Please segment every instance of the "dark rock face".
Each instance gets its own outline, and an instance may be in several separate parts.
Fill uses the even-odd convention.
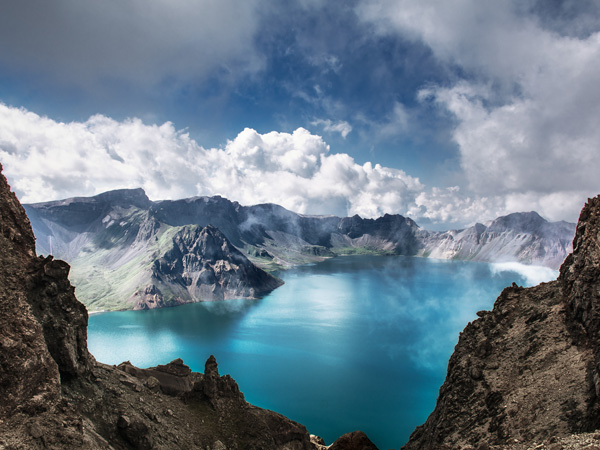
[[[56,403],[60,395],[60,379],[57,365],[47,348],[42,327],[37,321],[27,300],[26,281],[26,271],[29,263],[35,259],[35,240],[24,211],[15,196],[10,190],[5,177],[0,174],[0,310],[0,390],[2,394],[0,405],[0,417],[10,416],[20,411],[33,413],[46,410]]]
[[[581,213],[573,246],[575,251],[564,262],[557,281],[526,289],[515,286],[505,289],[497,300],[491,312],[482,311],[479,318],[468,325],[462,333],[449,363],[447,377],[440,391],[436,407],[424,425],[417,428],[404,449],[448,449],[541,442],[549,438],[594,430],[600,427],[600,410],[598,406],[598,393],[600,384],[599,355],[600,245],[600,197],[590,200]]]
[[[205,374],[193,373],[180,359],[149,369],[139,369],[125,362],[118,368],[96,362],[87,350],[87,312],[75,297],[68,279],[69,267],[65,262],[35,257],[35,242],[25,212],[11,192],[5,178],[0,174],[0,366],[0,448],[23,450],[48,448],[104,450],[109,449],[256,449],[307,450],[316,449],[304,427],[276,413],[247,404],[236,383],[229,375],[220,376],[214,356],[207,360]]]
[[[600,397],[600,196],[589,200],[581,213],[573,245],[574,249],[572,254],[568,256],[561,268],[559,279],[568,302],[568,310],[572,319],[581,324],[595,356],[594,382],[596,395]]]
[[[160,258],[154,262],[152,270],[152,284],[146,287],[143,292],[136,293],[134,298],[136,302],[134,309],[149,309],[168,305],[185,303],[189,301],[214,301],[232,298],[256,298],[269,292],[282,285],[282,281],[255,266],[242,253],[237,250],[217,228],[210,225],[203,228],[195,226],[186,226],[174,236],[172,247]],[[165,292],[165,286],[172,292],[169,296]],[[162,292],[156,285],[164,286]]]
[[[40,257],[31,261],[30,268],[30,276],[27,281],[27,299],[37,320],[42,326],[44,334],[50,353],[58,365],[62,379],[87,374],[93,363],[93,359],[87,349],[87,330],[88,316],[86,308],[75,298],[74,289],[68,280],[69,268],[68,264],[63,261],[56,261],[50,256],[45,259]]]

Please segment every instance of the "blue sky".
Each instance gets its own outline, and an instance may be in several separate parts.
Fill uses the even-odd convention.
[[[600,193],[600,87],[600,4],[597,0],[533,1],[301,0],[196,1],[134,0],[74,1],[19,0],[0,3],[0,162],[18,196],[27,202],[94,194],[110,189],[142,186],[153,199],[219,194],[242,203],[274,202],[302,213],[375,216],[390,212],[408,215],[427,228],[458,227],[514,211],[536,210],[551,220],[574,220],[587,197]]]

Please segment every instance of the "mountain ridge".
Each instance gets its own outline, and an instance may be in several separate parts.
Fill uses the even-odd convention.
[[[300,215],[272,203],[245,206],[219,196],[157,201],[150,201],[141,189],[112,191],[96,196],[25,205],[38,240],[38,250],[43,254],[51,253],[71,263],[73,280],[84,303],[96,310],[131,308],[135,302],[124,303],[122,299],[129,299],[135,294],[149,289],[148,296],[156,295],[148,273],[154,263],[165,251],[175,233],[184,226],[215,226],[230,243],[254,264],[269,272],[307,263],[318,262],[328,257],[365,253],[382,255],[387,254],[494,262],[514,261],[557,268],[570,249],[575,224],[549,223],[535,213],[517,213],[499,218],[487,225],[478,224],[464,230],[433,232],[421,229],[412,219],[399,215],[388,214],[375,219],[364,219],[357,215],[350,217]],[[181,294],[178,299],[166,303],[177,304],[200,299],[173,287]],[[240,292],[224,293],[223,298],[232,298]],[[208,294],[199,300],[216,300]],[[103,302],[99,296],[102,290],[106,298]],[[119,268],[127,266],[127,273]],[[137,286],[131,279],[139,280]]]

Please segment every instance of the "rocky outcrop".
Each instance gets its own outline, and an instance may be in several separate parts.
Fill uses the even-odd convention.
[[[50,448],[103,450],[110,449],[268,449],[307,450],[316,448],[304,427],[274,412],[261,409],[247,403],[234,380],[228,375],[220,376],[214,356],[208,359],[204,374],[194,373],[180,360],[148,369],[139,369],[126,362],[116,368],[96,362],[87,349],[87,312],[76,298],[68,279],[69,267],[65,262],[35,256],[35,240],[24,210],[10,190],[5,178],[0,174],[0,343],[0,448],[23,450]]]
[[[583,337],[594,354],[593,382],[596,397],[600,399],[600,196],[589,200],[581,213],[573,245],[574,249],[572,254],[568,256],[561,268],[559,280],[566,299],[569,317],[575,324],[581,324],[584,333]]]
[[[185,226],[173,237],[171,247],[158,259],[153,262],[151,284],[134,294],[135,309],[149,309],[194,301],[215,301],[236,298],[257,298],[282,285],[282,281],[254,265],[242,253],[237,250],[217,228],[210,225],[203,228],[196,226]]]
[[[331,450],[377,450],[377,448],[370,440],[363,431],[354,431],[346,434],[337,439],[328,449]]]
[[[538,443],[583,432],[597,430],[600,426],[599,390],[600,380],[599,360],[600,242],[600,197],[588,201],[581,214],[573,246],[574,250],[561,267],[559,280],[526,289],[514,285],[504,290],[495,303],[492,311],[480,311],[478,319],[469,324],[462,333],[448,365],[447,377],[441,388],[435,409],[424,425],[417,428],[404,449],[419,449],[503,448],[509,445]]]
[[[44,411],[56,404],[60,396],[60,378],[58,368],[47,347],[42,326],[38,322],[28,301],[26,286],[28,265],[35,259],[35,240],[24,211],[15,196],[9,189],[5,177],[0,175],[0,269],[0,328],[2,332],[0,339],[0,389],[2,393],[2,400],[0,404],[0,416],[7,417],[19,412],[32,414]]]

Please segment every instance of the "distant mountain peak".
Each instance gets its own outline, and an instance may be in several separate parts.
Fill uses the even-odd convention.
[[[107,202],[115,204],[119,206],[134,206],[145,209],[151,206],[153,203],[148,197],[142,188],[136,188],[134,189],[119,189],[106,192],[97,195],[92,198],[100,202]]]

